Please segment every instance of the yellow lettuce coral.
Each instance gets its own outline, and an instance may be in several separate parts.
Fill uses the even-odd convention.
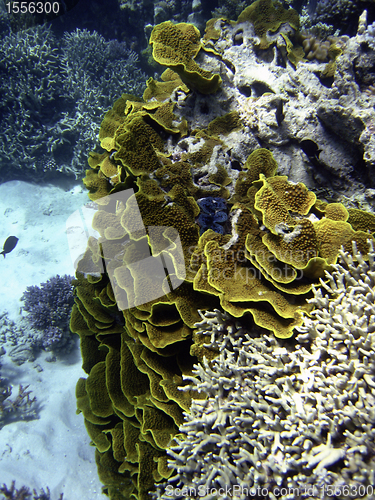
[[[167,62],[181,77],[169,71],[162,83],[149,80],[143,101],[124,94],[104,117],[99,136],[104,153],[91,153],[84,183],[98,206],[92,226],[100,235],[98,239],[90,238],[86,252],[78,265],[71,329],[80,335],[83,367],[88,376],[77,383],[77,408],[83,414],[88,434],[97,449],[96,458],[99,474],[109,496],[114,500],[133,498],[146,499],[155,482],[166,480],[170,473],[166,463],[165,449],[181,424],[183,412],[189,410],[192,394],[181,390],[184,375],[190,374],[194,361],[213,356],[194,335],[194,324],[200,320],[198,310],[211,310],[220,307],[236,317],[241,317],[283,338],[290,337],[311,307],[307,301],[313,287],[336,260],[341,244],[350,251],[352,240],[361,248],[375,228],[375,217],[336,203],[322,203],[301,183],[292,183],[284,176],[276,176],[277,165],[270,151],[260,148],[252,152],[235,182],[224,165],[217,165],[204,170],[212,159],[214,148],[225,148],[226,134],[241,127],[238,114],[233,112],[215,119],[204,129],[189,130],[185,120],[176,120],[173,104],[163,98],[175,88],[185,91],[183,82],[205,91],[212,91],[220,82],[196,68],[194,58],[200,47],[195,28],[164,23],[154,32],[153,45],[161,61],[175,57],[175,63]],[[219,199],[223,217],[223,234],[208,229],[200,235],[198,221],[202,213],[202,198],[210,199],[207,205],[216,208]],[[187,136],[194,145],[192,153],[188,148],[177,157],[166,152],[165,139]]]
[[[194,60],[201,48],[200,37],[200,33],[198,29],[191,24],[183,23],[174,24],[170,21],[166,21],[156,26],[151,33],[150,42],[153,48],[153,57],[155,61],[162,65],[167,66],[177,73],[181,79],[188,87],[205,94],[213,93],[217,91],[221,83],[221,79],[220,75],[211,73],[202,69]]]
[[[271,43],[267,37],[267,32],[276,32],[283,23],[289,23],[289,25],[297,31],[299,28],[299,16],[296,10],[292,9],[284,9],[281,3],[270,0],[257,0],[243,10],[237,19],[237,23],[248,21],[252,23],[256,34],[260,39],[260,48],[264,49],[268,47]]]

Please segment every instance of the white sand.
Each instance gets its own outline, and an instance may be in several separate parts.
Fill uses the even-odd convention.
[[[89,445],[90,440],[84,426],[82,414],[76,415],[75,385],[78,379],[86,375],[81,368],[81,361],[78,343],[76,349],[65,359],[59,359],[55,362],[46,362],[47,353],[42,353],[35,362],[28,362],[18,367],[5,355],[1,357],[1,376],[7,379],[13,387],[13,396],[18,394],[18,384],[28,385],[39,405],[38,419],[9,423],[0,429],[0,486],[4,483],[9,487],[14,479],[18,488],[24,485],[32,489],[51,488],[51,500],[58,500],[60,493],[64,493],[64,500],[92,500],[109,498],[102,494],[94,457],[94,448]],[[74,274],[74,268],[70,258],[65,226],[68,216],[78,208],[89,201],[81,182],[62,181],[59,187],[52,185],[33,184],[19,181],[12,181],[0,185],[0,248],[8,236],[13,235],[19,238],[16,248],[4,258],[0,255],[1,286],[0,291],[0,313],[6,311],[15,322],[19,318],[20,298],[27,285],[38,285],[57,274]],[[36,365],[42,367],[43,371],[37,371]]]

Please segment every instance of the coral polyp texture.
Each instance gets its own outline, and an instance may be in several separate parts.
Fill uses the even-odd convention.
[[[260,31],[250,11],[236,22],[210,19],[203,40],[193,26],[165,23],[155,28],[151,40],[158,61],[167,66],[159,81],[149,78],[143,98],[123,94],[105,115],[99,133],[102,152],[91,152],[84,182],[96,210],[91,223],[100,237],[90,237],[86,251],[77,268],[70,328],[80,335],[83,367],[88,376],[77,383],[78,411],[83,413],[87,430],[96,448],[98,470],[106,493],[115,500],[133,497],[145,500],[156,484],[164,484],[174,471],[168,467],[166,450],[173,438],[182,445],[181,437],[176,436],[199,386],[190,383],[195,362],[201,375],[218,354],[199,329],[200,314],[217,309],[248,327],[239,369],[261,344],[267,363],[255,367],[250,378],[244,377],[244,387],[256,391],[253,376],[259,377],[259,387],[274,376],[281,380],[281,363],[293,379],[301,355],[320,369],[319,360],[299,346],[308,333],[292,338],[297,328],[302,328],[315,305],[310,299],[332,271],[342,250],[366,255],[375,233],[375,217],[369,210],[372,193],[364,185],[373,167],[371,136],[364,142],[362,133],[374,115],[353,79],[345,80],[352,66],[352,51],[360,46],[360,38],[340,40],[342,53],[331,66],[333,83],[327,82],[326,62],[303,60],[291,45],[298,28],[294,12],[277,11],[281,21]],[[285,449],[276,441],[284,438],[275,416],[268,426],[267,408],[261,405],[247,421],[250,427],[258,411],[265,419],[255,432],[266,430],[254,452],[249,441],[249,460],[239,455],[240,470],[254,481],[279,484],[293,477],[296,464],[318,471],[343,459],[332,460],[339,443],[340,426],[335,430],[328,417],[309,435],[310,416],[304,417],[299,398],[281,404],[281,389],[271,394],[276,408],[292,421],[297,411],[302,413],[296,432],[307,431],[300,441],[285,436]],[[237,339],[218,359],[237,364]],[[320,379],[328,374],[316,375],[318,399],[311,401],[312,413],[320,411]],[[267,438],[280,431],[272,449],[273,458],[267,457]],[[273,3],[259,0],[253,11],[262,6],[272,9]],[[263,453],[264,471],[255,459]],[[252,330],[265,332],[262,337],[251,335]],[[149,272],[150,255],[156,267]]]
[[[227,499],[263,498],[264,491],[270,492],[270,498],[290,499],[292,490],[295,498],[326,498],[323,493],[336,490],[335,499],[346,499],[350,491],[359,498],[373,499],[375,396],[374,384],[375,366],[375,254],[373,241],[369,241],[369,262],[365,261],[354,245],[354,256],[340,249],[339,263],[334,265],[310,301],[315,308],[310,317],[306,317],[294,343],[287,343],[270,336],[248,331],[242,322],[222,311],[206,312],[197,326],[197,334],[205,337],[208,347],[219,353],[210,365],[206,359],[194,367],[193,376],[183,377],[191,383],[183,389],[206,395],[205,399],[193,399],[189,412],[184,412],[184,421],[167,452],[170,457],[168,463],[174,473],[154,497],[161,500],[183,498],[213,498],[214,491],[221,491],[220,498]]]

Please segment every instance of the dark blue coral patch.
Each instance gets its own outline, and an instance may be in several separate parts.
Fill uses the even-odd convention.
[[[200,228],[200,234],[202,235],[206,230],[210,229],[221,234],[224,234],[224,229],[223,225],[227,220],[228,218],[226,201],[222,198],[218,197],[206,197],[208,198],[203,198],[197,201],[197,203],[200,208],[200,213],[197,219],[197,223],[199,224]]]

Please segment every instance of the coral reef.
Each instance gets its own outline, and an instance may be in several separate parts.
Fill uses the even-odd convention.
[[[242,11],[238,17],[237,22],[238,23],[248,22],[252,24],[255,34],[260,40],[259,46],[263,49],[268,48],[272,43],[272,37],[269,36],[270,33],[278,32],[281,26],[287,24],[293,30],[298,31],[299,27],[299,14],[293,9],[284,9],[281,3],[270,0],[257,0]]]
[[[39,491],[39,495],[34,488],[33,493],[28,487],[24,486],[18,489],[15,486],[15,481],[13,481],[9,489],[4,483],[0,489],[0,493],[3,495],[2,500],[31,500],[31,495],[33,495],[32,500],[51,500],[50,493],[50,489],[47,487],[46,493],[43,488]],[[61,493],[58,500],[63,500],[63,494]]]
[[[11,398],[12,394],[12,387],[5,379],[0,376],[0,428],[10,422],[15,420],[36,418],[36,397],[30,397],[31,391],[27,390],[29,386],[18,385],[18,393],[16,397]],[[0,349],[0,356],[4,355],[5,351],[2,346]],[[0,369],[1,367],[1,361],[0,363]]]
[[[114,40],[107,41],[95,32],[78,29],[71,33],[66,33],[62,40],[62,47],[61,68],[65,84],[63,90],[66,102],[75,104],[72,112],[66,114],[60,122],[61,136],[59,140],[65,142],[62,154],[67,154],[67,149],[72,153],[71,147],[66,147],[68,142],[75,144],[72,157],[70,163],[74,171],[82,171],[82,165],[85,165],[88,152],[96,145],[97,137],[102,116],[109,108],[116,97],[123,91],[137,95],[143,91],[146,75],[137,67],[138,57],[136,53],[128,49],[125,43]],[[54,143],[50,141],[49,145],[52,151],[61,149],[60,142]]]
[[[214,297],[218,297],[223,308],[238,317],[250,311],[257,324],[272,331],[278,336],[290,337],[295,326],[301,322],[301,313],[305,308],[305,296],[310,292],[312,284],[337,257],[340,246],[351,247],[351,240],[356,240],[362,250],[368,236],[366,231],[375,231],[374,216],[361,212],[361,227],[354,216],[340,204],[326,204],[317,200],[315,195],[301,183],[296,184],[288,181],[286,176],[275,176],[275,163],[270,151],[260,148],[250,155],[235,183],[233,197],[226,187],[231,184],[226,171],[217,167],[212,168],[208,186],[193,180],[201,176],[206,158],[202,153],[181,156],[181,161],[174,163],[161,152],[162,142],[156,128],[162,126],[166,132],[172,129],[168,123],[173,120],[170,106],[160,103],[141,103],[129,101],[124,95],[105,117],[100,134],[101,144],[108,152],[99,157],[93,156],[89,160],[93,170],[88,172],[84,182],[91,192],[89,198],[100,203],[92,225],[102,236],[102,245],[109,249],[113,245],[106,268],[111,270],[113,291],[117,295],[123,289],[130,300],[132,283],[142,292],[142,276],[134,268],[131,283],[123,264],[132,262],[134,253],[143,252],[140,243],[131,236],[137,226],[130,213],[138,205],[145,226],[169,225],[177,230],[181,240],[185,263],[181,262],[175,251],[168,256],[175,264],[179,262],[176,276],[186,280],[195,291],[209,293]],[[230,223],[222,236],[209,229],[199,238],[195,220],[199,212],[199,207],[195,200],[204,196],[216,199],[217,195],[229,199]],[[109,194],[112,184],[119,194],[124,180],[127,187],[134,186],[139,190],[114,213],[103,196]],[[213,144],[223,142],[212,133],[219,125],[212,121],[205,132],[195,129],[196,136],[201,136],[209,154]],[[190,167],[179,187],[174,184],[175,169],[189,161]],[[118,257],[114,259],[112,255],[119,255],[119,240],[126,241],[130,238],[122,263]],[[90,247],[93,263],[98,263],[100,248]],[[191,329],[191,315],[185,317],[180,313],[182,321]],[[175,134],[185,126],[175,121]],[[121,109],[128,109],[127,116],[121,118]],[[152,128],[149,124],[150,116],[158,127]],[[240,261],[236,257],[242,252],[245,258]],[[154,179],[145,178],[155,170]],[[135,303],[141,303],[141,297],[136,297]],[[127,309],[125,305],[119,303],[120,309]],[[180,293],[176,292],[173,304]]]
[[[152,54],[155,61],[174,70],[188,87],[196,90],[202,93],[207,94],[216,92],[221,83],[221,77],[217,74],[211,74],[198,66],[194,60],[198,53],[201,47],[199,30],[191,24],[183,23],[173,24],[170,20],[156,26],[151,33],[150,44],[153,48]]]
[[[120,90],[137,93],[142,90],[145,76],[137,67],[137,56],[122,43],[114,41],[107,42],[101,35],[83,30],[77,30],[64,36],[60,43],[48,27],[39,27],[30,30],[4,36],[0,51],[0,80],[0,107],[3,119],[3,126],[0,135],[0,178],[8,178],[12,176],[33,177],[56,172],[81,176],[88,152],[95,146],[101,117]]]
[[[115,500],[132,496],[145,500],[156,483],[164,483],[173,472],[167,467],[166,450],[171,438],[180,439],[177,431],[197,394],[193,383],[184,391],[196,361],[204,367],[217,355],[194,325],[202,319],[197,312],[219,309],[251,327],[248,332],[261,328],[268,331],[261,336],[248,333],[240,362],[240,370],[256,350],[259,389],[269,383],[272,411],[284,412],[287,426],[294,424],[293,388],[284,407],[280,401],[286,372],[298,380],[299,358],[309,350],[295,347],[298,340],[291,338],[313,306],[310,300],[324,273],[336,264],[341,247],[351,253],[353,240],[364,255],[375,230],[375,215],[361,210],[367,182],[375,162],[371,159],[373,144],[361,139],[365,121],[375,116],[354,79],[347,76],[353,68],[353,53],[359,49],[359,38],[342,40],[341,54],[329,62],[290,60],[294,49],[282,25],[273,26],[275,32],[255,30],[254,23],[244,19],[236,23],[223,20],[208,21],[205,37],[199,42],[195,28],[164,23],[151,34],[156,55],[169,67],[161,76],[160,82],[150,77],[142,99],[124,94],[104,116],[98,137],[104,153],[91,152],[84,183],[96,208],[92,223],[100,238],[90,238],[84,257],[78,262],[70,327],[80,336],[83,367],[88,376],[79,380],[76,391],[78,411],[83,413],[87,430],[95,446],[99,476],[108,495]],[[254,452],[251,439],[248,444],[253,462],[245,463],[244,474],[251,470],[251,480],[262,482],[304,479],[293,472],[295,458],[314,473],[313,456],[320,461],[337,447],[338,437],[319,412],[322,422],[304,448],[293,444],[297,434],[311,424],[302,413],[295,435],[282,435],[286,451],[278,463],[267,462],[267,438],[280,430],[276,413],[265,419],[265,434]],[[313,413],[321,410],[321,379],[316,376],[317,399],[305,402]],[[196,85],[203,71],[205,84],[215,74],[223,83],[208,90]],[[151,272],[147,262],[151,255],[158,262],[157,271]],[[244,377],[242,386],[257,391],[254,381]],[[233,368],[237,346],[227,347]],[[313,191],[324,185],[324,201]],[[185,75],[192,60],[194,77]],[[219,198],[227,210],[215,210]],[[200,223],[213,225],[200,234]],[[262,453],[264,471],[255,459]],[[215,217],[222,219],[228,219],[215,227]],[[248,421],[255,423],[257,409]]]
[[[69,352],[74,344],[74,340],[69,329],[69,319],[74,300],[73,296],[72,277],[66,275],[62,276],[57,275],[39,286],[29,286],[23,294],[21,299],[24,303],[22,309],[28,313],[27,319],[31,327],[37,331],[37,335],[33,339],[33,345],[38,346],[47,351],[59,352],[57,351]]]
[[[200,121],[212,119],[225,111],[236,109],[256,140],[272,151],[279,165],[284,165],[282,172],[294,180],[303,181],[308,187],[322,183],[338,195],[345,188],[349,197],[355,192],[363,190],[358,174],[370,184],[369,172],[373,167],[374,145],[367,131],[374,118],[373,110],[366,95],[361,94],[361,84],[358,73],[365,74],[366,70],[371,73],[371,60],[374,50],[369,42],[363,45],[366,37],[360,34],[352,38],[340,37],[330,46],[334,60],[327,62],[300,60],[295,68],[287,62],[289,41],[283,33],[272,34],[273,43],[268,50],[259,50],[261,40],[250,23],[238,23],[235,27],[217,19],[210,27],[203,40],[205,49],[217,52],[226,64],[224,69],[204,51],[197,62],[213,72],[219,72],[223,81],[223,89],[219,99],[208,104],[209,111]],[[313,141],[319,151],[313,161],[314,169],[306,168],[303,152],[305,140]],[[352,192],[345,181],[349,176],[354,183]],[[198,97],[195,105],[199,109],[202,100]],[[327,172],[334,176],[328,179]],[[360,61],[363,70],[357,66]]]
[[[189,412],[185,412],[185,421],[167,451],[171,458],[167,463],[175,472],[155,497],[161,499],[175,499],[181,496],[173,491],[185,491],[184,498],[195,499],[197,491],[200,498],[212,498],[212,492],[224,488],[223,498],[248,499],[250,487],[255,492],[263,487],[280,499],[290,498],[290,491],[300,491],[298,497],[325,498],[323,487],[336,491],[335,498],[345,499],[349,491],[355,496],[368,499],[373,498],[375,395],[374,387],[375,313],[375,253],[373,241],[369,241],[370,249],[367,263],[354,246],[353,256],[341,250],[339,262],[321,283],[323,287],[314,290],[314,310],[305,319],[293,344],[282,343],[275,338],[246,331],[241,322],[220,311],[203,313],[197,334],[206,337],[209,348],[219,352],[213,362],[194,366],[194,376],[183,377],[191,383],[182,389],[205,394],[207,399],[193,400]]]
[[[3,119],[3,125],[0,137],[0,152],[2,163],[11,164],[13,169],[20,165],[30,167],[43,154],[47,153],[46,137],[55,135],[58,140],[58,130],[47,131],[48,124],[57,119],[56,103],[59,96],[59,88],[60,84],[58,70],[59,66],[58,51],[55,38],[49,29],[38,27],[34,30],[20,34],[9,34],[3,38],[0,53],[1,91],[1,99],[0,103]],[[5,170],[2,165],[1,171]]]
[[[309,0],[308,5],[311,22],[312,24],[323,23],[334,25],[336,29],[340,31],[341,34],[354,35],[356,31],[358,18],[364,9],[369,9],[373,16],[375,14],[373,2],[370,0],[362,0],[359,2],[353,2],[349,0]]]
[[[20,365],[27,361],[34,361],[37,349],[40,345],[37,340],[38,336],[34,330],[32,329],[27,321],[22,319],[16,323],[10,319],[8,313],[4,312],[0,316],[0,344],[9,344],[9,349],[7,353],[9,357],[15,364]]]

